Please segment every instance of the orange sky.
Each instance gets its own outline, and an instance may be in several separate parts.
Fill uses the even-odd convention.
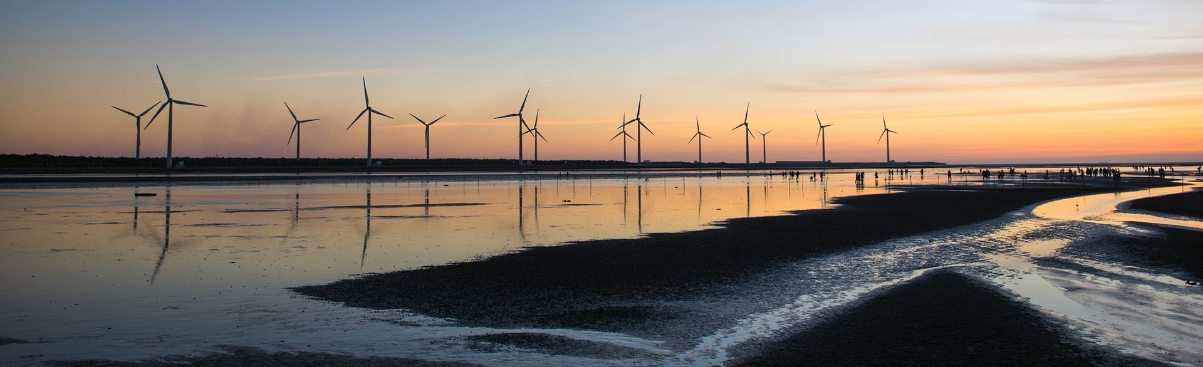
[[[1071,3],[1022,1],[948,5],[936,3],[839,5],[755,3],[745,9],[718,4],[680,4],[686,11],[662,4],[518,4],[512,9],[466,9],[448,4],[422,5],[413,10],[391,3],[368,18],[357,17],[355,9],[297,9],[275,18],[246,16],[271,5],[201,6],[179,11],[151,6],[138,10],[84,3],[61,9],[54,2],[8,3],[0,11],[0,79],[0,153],[133,156],[135,134],[132,119],[108,106],[140,111],[163,98],[154,66],[159,63],[174,97],[211,107],[178,107],[175,116],[175,156],[293,156],[295,147],[285,144],[292,122],[282,102],[288,101],[300,118],[322,118],[303,127],[303,157],[364,157],[366,124],[345,128],[363,107],[361,77],[366,77],[373,107],[397,119],[374,119],[374,157],[421,158],[423,129],[408,113],[427,119],[449,115],[432,128],[432,157],[517,158],[516,121],[491,119],[515,110],[529,87],[528,120],[540,109],[540,159],[621,159],[621,142],[609,141],[624,113],[633,118],[639,94],[643,94],[642,118],[656,135],[644,134],[644,159],[693,161],[697,144],[688,144],[696,115],[706,135],[704,161],[740,162],[744,154],[742,132],[729,130],[741,122],[748,102],[752,128],[775,131],[768,136],[768,160],[819,160],[815,111],[828,123],[827,156],[835,162],[885,160],[885,142],[878,143],[883,112],[892,130],[891,153],[896,161],[995,162],[1203,161],[1203,21],[1203,4],[1164,2]],[[162,116],[143,133],[143,156],[163,156],[167,124]],[[548,16],[517,24],[492,19],[527,11]],[[761,159],[760,139],[752,140],[753,162]],[[868,5],[885,8],[865,13]]]

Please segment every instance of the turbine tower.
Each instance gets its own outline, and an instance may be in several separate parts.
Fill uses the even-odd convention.
[[[816,110],[815,114],[817,122],[818,122],[819,130],[818,134],[816,136],[816,144],[818,144],[821,136],[822,144],[822,161],[827,162],[825,155],[825,128],[832,126],[833,124],[823,125]]]
[[[308,122],[320,120],[318,119],[313,119],[299,120],[285,101],[284,103],[294,121],[293,128],[288,141],[286,145],[290,143],[294,132],[298,141],[296,148],[296,158],[299,162],[300,156],[300,145],[301,147],[300,138],[300,124]]]
[[[755,131],[762,135],[762,155],[763,153],[762,163],[768,163],[767,158],[767,134],[771,133],[775,128],[770,130],[767,132],[761,132],[757,130]]]
[[[522,138],[525,133],[524,127],[529,131],[529,127],[524,120],[522,113],[529,94],[530,89],[528,89],[518,112],[496,117],[494,118],[497,119],[512,117],[518,117],[519,121],[518,150],[519,150],[518,161],[520,167],[523,163],[523,142]]]
[[[147,113],[161,102],[157,102],[148,108],[143,112],[139,114],[135,114],[123,109],[112,106],[111,107],[127,114],[136,118],[136,148],[135,159],[140,158],[140,148],[141,142],[140,135],[143,128],[140,122],[140,118]]]
[[[382,113],[370,107],[370,104],[366,87],[366,78],[361,77],[363,82],[365,101],[365,107],[349,126],[346,130],[348,130],[367,112],[367,166],[372,167],[372,157],[371,153],[372,143],[372,114],[376,114],[392,119],[392,117]]]
[[[166,102],[162,104],[144,128],[148,128],[149,126],[162,111],[166,107],[168,111],[168,132],[166,152],[167,165],[168,169],[172,167],[172,143],[173,121],[173,108],[175,104],[189,105],[191,106],[208,107],[204,105],[173,99],[157,64],[156,66],[157,71],[166,96]]]
[[[700,131],[700,122],[695,114],[695,125],[697,129],[696,133],[691,138],[689,142],[690,143],[696,138],[698,141],[698,163],[702,163],[702,141],[701,137],[712,138],[705,134]]]
[[[745,112],[745,118],[743,122],[732,129],[732,132],[740,127],[745,127],[745,164],[750,164],[750,146],[749,137],[754,138],[751,132],[749,125],[747,121],[748,116],[748,112],[750,109],[750,102]]]
[[[640,118],[641,106],[641,99],[642,95],[640,95],[639,100],[637,107],[637,113],[634,119],[628,121],[621,126],[624,127],[628,124],[633,122],[637,122],[636,130],[637,130],[636,138],[637,144],[637,163],[642,163],[643,161],[641,157],[641,132],[644,128],[651,134],[655,134],[648,128],[647,128]]]
[[[415,116],[411,113],[410,115],[425,126],[425,140],[426,160],[430,160],[429,147],[429,138],[430,126],[445,117],[446,115],[441,116],[432,121],[428,123],[419,118]]]
[[[613,137],[609,140],[611,141],[620,136],[624,136],[623,140],[623,162],[626,163],[628,162],[627,155],[627,150],[626,141],[628,138],[635,141],[635,138],[630,135],[626,132],[625,128],[626,124],[621,122],[626,122],[625,112],[622,119],[620,122],[620,127],[622,131],[618,133]]]
[[[887,134],[894,133],[898,132],[891,130],[886,126],[886,123],[883,112],[883,131],[878,141],[879,144],[883,136],[886,141],[887,155],[887,159],[886,163],[891,163],[893,162],[890,157],[890,150],[889,135]]]
[[[541,138],[547,143],[547,139],[537,130],[539,111],[537,108],[537,110],[534,122],[531,128],[530,128],[524,133],[531,134],[534,142],[534,156],[533,161],[536,162],[538,161],[538,139]],[[537,187],[536,190],[537,193]]]

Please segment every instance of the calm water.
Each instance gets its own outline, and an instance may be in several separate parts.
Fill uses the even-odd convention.
[[[0,364],[33,364],[48,360],[96,358],[127,360],[210,351],[217,345],[246,345],[270,350],[309,351],[459,360],[496,364],[610,363],[559,358],[535,363],[523,352],[485,353],[431,345],[429,340],[485,332],[407,313],[351,309],[294,296],[287,287],[326,283],[363,273],[402,270],[481,258],[533,246],[551,246],[566,242],[602,238],[633,238],[645,233],[693,230],[733,217],[777,215],[787,211],[826,208],[835,197],[889,192],[892,184],[948,185],[947,175],[882,176],[857,186],[850,171],[835,171],[812,181],[809,171],[797,180],[761,172],[727,172],[721,178],[709,172],[662,172],[641,176],[614,173],[572,176],[462,175],[361,177],[259,183],[143,185],[0,189],[0,336],[35,342],[0,346]],[[676,352],[659,349],[656,342],[612,334],[581,331],[553,331],[571,337],[644,348],[685,364],[708,363],[691,355],[714,355],[706,349],[726,349],[748,339],[719,333],[692,351]],[[837,305],[855,299],[857,292],[837,292],[841,289],[869,289],[905,279],[921,269],[899,267],[894,278],[872,280],[867,287],[853,280],[798,291],[801,297],[833,292],[845,295],[813,304]],[[980,185],[977,175],[954,175],[951,185]],[[852,262],[850,255],[816,260]],[[789,312],[818,312],[786,307]]]

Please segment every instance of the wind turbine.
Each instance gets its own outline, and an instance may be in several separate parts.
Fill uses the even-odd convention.
[[[883,115],[883,131],[878,141],[879,144],[883,136],[886,140],[887,156],[887,163],[891,163],[893,162],[890,158],[890,152],[889,133],[898,133],[889,129],[886,125],[886,121],[884,117],[884,112]]]
[[[296,147],[296,158],[299,162],[300,156],[300,124],[307,122],[316,121],[320,119],[313,119],[299,120],[285,101],[284,103],[294,121],[294,125],[288,141],[286,145],[290,143],[293,135],[295,133],[298,143]]]
[[[372,114],[376,114],[392,119],[392,117],[382,113],[370,107],[368,95],[366,88],[366,78],[363,77],[363,83],[365,99],[365,107],[351,124],[350,124],[346,130],[349,130],[359,118],[361,118],[366,112],[368,116],[367,121],[368,126],[367,129],[367,166],[372,167],[372,157],[371,153],[372,139]]]
[[[618,133],[613,137],[609,140],[611,141],[620,136],[625,136],[622,141],[623,141],[623,162],[627,164],[627,152],[626,139],[636,140],[630,135],[626,132],[625,128],[626,124],[625,123],[621,123],[620,127],[622,131]],[[625,116],[625,112],[621,121],[622,122],[626,122]]]
[[[429,136],[430,126],[445,117],[446,115],[441,116],[432,121],[428,123],[419,118],[415,116],[411,113],[410,115],[425,126],[425,139],[426,159],[428,160],[430,159],[429,154]]]
[[[827,162],[825,155],[825,128],[832,126],[832,124],[824,125],[822,124],[816,110],[815,114],[819,127],[819,131],[816,137],[816,144],[819,143],[820,137],[821,135],[822,139],[822,161]]]
[[[166,107],[168,111],[168,135],[166,153],[167,167],[171,169],[172,163],[172,142],[173,120],[173,108],[175,104],[179,104],[203,107],[208,107],[204,105],[173,99],[157,64],[156,67],[157,71],[166,96],[166,102],[162,104],[153,116],[144,129],[148,128],[149,126],[161,112]]]
[[[695,114],[695,125],[697,129],[696,133],[691,138],[689,142],[692,142],[695,138],[699,141],[698,146],[698,163],[702,163],[702,141],[701,137],[712,138],[705,134],[700,131],[700,122]]]
[[[518,112],[496,117],[494,118],[497,119],[512,117],[518,117],[520,122],[518,126],[519,127],[518,146],[519,152],[518,159],[518,163],[521,167],[523,160],[523,142],[522,138],[525,133],[524,127],[529,131],[529,127],[524,120],[522,113],[529,94],[530,89],[528,89]]]
[[[161,102],[156,102],[155,104],[149,107],[143,112],[139,114],[135,114],[126,110],[112,106],[111,107],[127,114],[131,116],[136,118],[136,131],[137,135],[136,140],[136,148],[135,159],[140,158],[140,147],[141,143],[140,134],[143,129],[139,119],[147,113]]]
[[[539,111],[537,108],[537,110],[533,126],[527,130],[524,134],[531,134],[534,141],[534,161],[537,162],[538,160],[538,139],[541,138],[547,143],[547,140],[537,129]],[[536,189],[536,199],[537,197],[537,187]]]
[[[762,142],[763,146],[762,149],[763,159],[762,163],[768,163],[767,158],[767,134],[771,133],[775,128],[770,130],[767,132],[759,132],[758,130],[754,130],[758,133],[762,135]]]
[[[748,116],[748,112],[750,109],[750,103],[749,103],[745,113],[745,118],[742,124],[738,125],[731,130],[733,131],[741,127],[741,126],[745,128],[745,154],[746,164],[750,164],[750,145],[748,137],[754,138],[750,130],[749,125],[747,121]]]
[[[621,126],[624,127],[633,122],[637,122],[636,130],[637,130],[636,138],[637,142],[637,163],[642,163],[643,161],[641,158],[641,133],[642,129],[646,129],[650,134],[654,134],[640,119],[641,104],[641,100],[642,94],[639,98],[639,103],[637,106],[637,113],[635,118],[626,122]]]

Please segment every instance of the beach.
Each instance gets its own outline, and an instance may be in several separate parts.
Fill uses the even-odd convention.
[[[1202,260],[1196,245],[1203,238],[1198,231],[1140,223],[1125,225],[1044,219],[1032,213],[1035,207],[1114,191],[1107,185],[1010,184],[894,186],[893,192],[839,197],[819,208],[758,217],[733,217],[703,228],[667,233],[645,233],[633,238],[578,240],[396,271],[362,273],[331,282],[288,287],[295,303],[361,318],[376,333],[415,328],[434,335],[414,340],[447,352],[393,350],[382,355],[281,342],[282,347],[238,342],[207,346],[206,351],[127,360],[96,358],[52,359],[49,364],[68,366],[156,366],[179,362],[205,366],[246,365],[291,366],[318,363],[355,366],[398,365],[415,366],[506,365],[541,355],[556,358],[554,364],[779,365],[809,364],[838,365],[1161,365],[1166,361],[1192,363],[1198,355],[1183,352],[1159,359],[1138,350],[1161,339],[1122,338],[1110,341],[1136,353],[1090,340],[1095,330],[1126,319],[1091,319],[1040,297],[1043,291],[1025,282],[1040,278],[1091,308],[1077,296],[1118,300],[1106,314],[1143,313],[1141,297],[1161,297],[1176,310],[1200,292],[1181,281],[1198,281]],[[1153,213],[1190,213],[1197,190],[1128,201],[1120,209]],[[297,328],[351,328],[319,314],[295,323]],[[1118,276],[1132,278],[1136,288],[1085,285],[1080,282]],[[1152,183],[1170,190],[1173,182],[1138,178],[1125,182],[1121,190],[1146,189]],[[1051,253],[1029,248],[1050,241],[1058,243]],[[1139,279],[1172,276],[1171,286]],[[44,341],[3,338],[11,346]],[[1153,274],[1109,270],[1108,266],[1124,266]],[[1151,286],[1158,295],[1131,294],[1133,290]],[[1165,317],[1190,317],[1192,311],[1179,311]],[[324,334],[319,333],[304,343],[320,343]],[[376,210],[408,207],[377,204]],[[1158,321],[1135,319],[1140,326]]]

